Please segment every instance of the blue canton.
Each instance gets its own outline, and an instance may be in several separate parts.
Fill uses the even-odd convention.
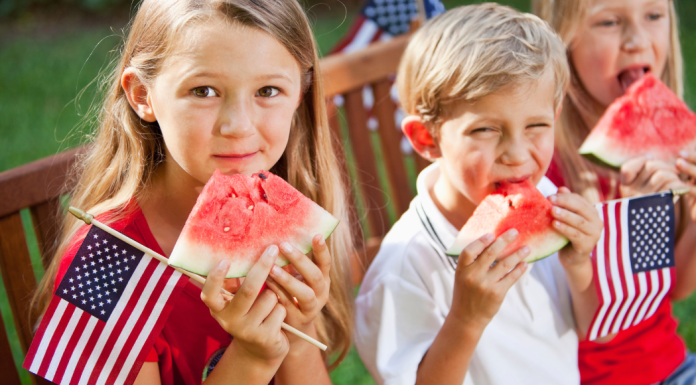
[[[378,24],[380,28],[392,35],[398,35],[410,31],[410,21],[418,16],[418,8],[416,0],[370,0],[364,6],[361,13],[367,18]],[[425,6],[426,16],[428,19],[445,11],[444,5],[438,0],[422,0]]]
[[[674,207],[671,194],[661,194],[630,200],[628,208],[629,240],[630,257],[633,274],[674,266],[674,230],[675,226]]]
[[[56,291],[56,295],[93,316],[105,322],[108,320],[126,287],[134,271],[144,254],[142,252],[96,227],[92,226]]]

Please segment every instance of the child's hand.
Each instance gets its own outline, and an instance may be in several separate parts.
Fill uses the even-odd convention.
[[[650,194],[671,189],[677,187],[683,187],[684,183],[679,179],[677,166],[661,160],[652,159],[650,155],[639,157],[627,161],[621,168],[621,173],[620,190],[621,196],[625,198]]]
[[[569,188],[561,187],[556,195],[549,196],[549,200],[554,206],[551,211],[554,218],[553,225],[555,229],[570,240],[570,244],[559,251],[559,260],[566,269],[580,265],[590,263],[590,256],[600,237],[603,229],[603,224],[595,208],[587,200],[576,194],[570,192]]]
[[[524,246],[509,256],[499,261],[495,266],[490,267],[507,246],[517,238],[518,234],[517,230],[511,229],[496,239],[490,234],[486,234],[466,247],[460,255],[455,275],[455,282],[452,305],[450,314],[458,319],[460,323],[483,329],[487,325],[498,311],[509,289],[521,276],[527,268],[527,263],[521,262],[529,253],[529,248]]]
[[[267,248],[259,260],[251,269],[233,299],[226,296],[221,292],[230,263],[227,259],[222,261],[209,274],[201,292],[201,299],[209,308],[212,316],[216,319],[223,329],[234,337],[234,343],[251,357],[266,362],[277,362],[278,366],[289,350],[289,343],[287,337],[281,330],[281,325],[286,315],[285,308],[279,304],[276,295],[270,289],[259,293],[272,267],[278,254],[278,248],[274,245]]]
[[[689,207],[690,215],[692,221],[696,222],[696,151],[682,151],[676,162],[677,169],[681,172],[683,177],[686,181],[685,186],[690,187],[690,193],[686,195],[685,199]]]
[[[267,282],[269,288],[278,295],[279,301],[287,311],[286,323],[308,334],[313,334],[313,322],[329,298],[331,258],[329,250],[322,236],[317,234],[313,239],[313,250],[314,262],[307,256],[284,241],[280,246],[281,253],[290,261],[292,267],[300,275],[299,279],[277,266],[273,266],[270,273],[270,278]],[[288,335],[292,342],[298,337]]]

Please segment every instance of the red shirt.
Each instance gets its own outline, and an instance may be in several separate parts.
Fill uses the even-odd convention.
[[[208,308],[200,299],[201,290],[189,281],[178,299],[153,347],[146,360],[150,362],[158,362],[162,385],[187,384],[201,384],[205,373],[215,365],[231,341],[230,335],[221,328],[216,320],[211,316]],[[164,254],[151,232],[145,218],[136,204],[134,210],[125,217],[115,222],[109,223],[111,227],[159,253]],[[62,258],[55,284],[57,286],[69,267],[89,227],[84,225],[74,237],[73,244],[67,251]]]
[[[664,380],[676,370],[686,357],[686,346],[677,332],[677,321],[672,314],[672,308],[668,293],[653,315],[639,324],[619,333],[609,343],[598,343],[587,341],[580,341],[578,361],[582,385],[615,385],[628,384],[632,385],[653,384]],[[555,156],[546,176],[559,187],[564,185],[561,168]],[[610,186],[607,181],[600,180],[601,193],[606,196]],[[672,269],[672,280],[676,279],[674,269]]]

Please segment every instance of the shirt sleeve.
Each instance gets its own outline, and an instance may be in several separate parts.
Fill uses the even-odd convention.
[[[423,357],[431,345],[444,322],[444,317],[438,309],[435,300],[430,296],[425,287],[419,286],[395,275],[381,276],[378,282],[363,282],[368,288],[365,293],[361,292],[356,300],[356,347],[364,363],[378,384],[398,385],[415,384],[417,369]]]

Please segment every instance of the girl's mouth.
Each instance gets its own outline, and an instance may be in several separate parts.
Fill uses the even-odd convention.
[[[639,67],[632,67],[621,71],[617,77],[620,85],[622,87],[623,93],[626,93],[627,89],[634,83],[642,78],[651,69],[647,66],[641,66]]]
[[[244,160],[250,158],[257,153],[259,152],[257,150],[256,152],[239,154],[229,153],[231,154],[217,154],[213,155],[214,158],[226,160]]]

